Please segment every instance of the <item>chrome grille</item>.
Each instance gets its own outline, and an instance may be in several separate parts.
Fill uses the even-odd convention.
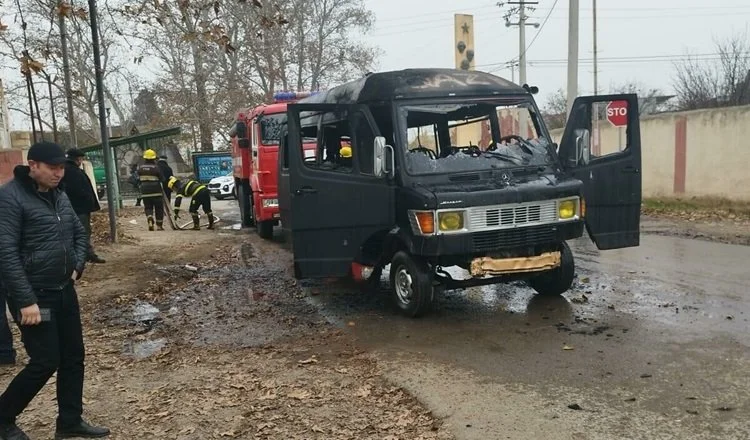
[[[545,201],[503,205],[474,207],[468,210],[468,216],[469,230],[473,232],[488,230],[494,230],[557,222],[559,217],[558,216],[557,200],[547,200]]]

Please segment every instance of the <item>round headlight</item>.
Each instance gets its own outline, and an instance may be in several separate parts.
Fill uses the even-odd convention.
[[[463,229],[463,212],[440,212],[439,215],[439,224],[440,230],[445,231],[453,231]]]
[[[576,211],[577,205],[575,200],[567,200],[559,202],[559,219],[568,219],[572,218],[576,215]]]

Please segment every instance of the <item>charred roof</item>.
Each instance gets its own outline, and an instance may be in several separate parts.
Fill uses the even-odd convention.
[[[526,95],[530,93],[522,87],[503,78],[484,72],[453,69],[432,69],[422,68],[416,69],[371,73],[361,78],[319,93],[299,101],[299,103],[330,103],[345,104],[413,98],[424,98],[458,96],[519,95]]]

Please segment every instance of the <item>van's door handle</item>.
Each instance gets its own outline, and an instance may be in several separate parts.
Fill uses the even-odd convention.
[[[315,189],[310,187],[305,187],[295,190],[295,195],[311,194],[319,192]]]
[[[631,166],[627,166],[622,169],[622,173],[633,174],[638,174],[639,172],[638,168]]]

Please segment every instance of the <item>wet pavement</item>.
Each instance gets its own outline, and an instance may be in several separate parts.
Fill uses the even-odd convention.
[[[750,295],[747,290],[750,285],[750,248],[668,236],[642,235],[639,248],[600,252],[585,238],[572,243],[578,266],[575,287],[561,298],[546,298],[535,295],[523,282],[445,292],[431,314],[421,319],[401,318],[389,304],[385,273],[381,293],[366,293],[349,283],[325,281],[290,282],[291,255],[277,240],[268,243],[249,232],[243,249],[250,249],[257,268],[250,264],[254,290],[243,295],[263,305],[265,294],[280,286],[296,292],[309,307],[293,306],[308,326],[317,322],[310,309],[353,334],[361,347],[374,354],[395,384],[404,387],[445,420],[458,439],[643,439],[647,438],[750,439]],[[267,303],[242,326],[210,330],[204,337],[259,343],[278,337],[258,330],[285,327],[273,324],[273,307],[288,307],[295,302]],[[230,204],[223,214],[226,229],[234,229],[239,215]],[[226,301],[218,291],[209,297],[225,310],[231,307],[231,295]],[[230,284],[248,275],[227,273]]]
[[[416,320],[399,317],[389,305],[387,293],[369,295],[343,283],[305,282],[312,299],[333,319],[352,330],[362,345],[375,353],[388,370],[390,379],[413,392],[438,414],[446,417],[459,439],[503,439],[553,438],[558,439],[665,438],[750,439],[750,342],[749,247],[729,245],[671,237],[644,235],[639,248],[601,252],[585,239],[572,243],[578,266],[575,288],[560,298],[542,298],[522,283],[500,285],[446,292],[430,316]]]

